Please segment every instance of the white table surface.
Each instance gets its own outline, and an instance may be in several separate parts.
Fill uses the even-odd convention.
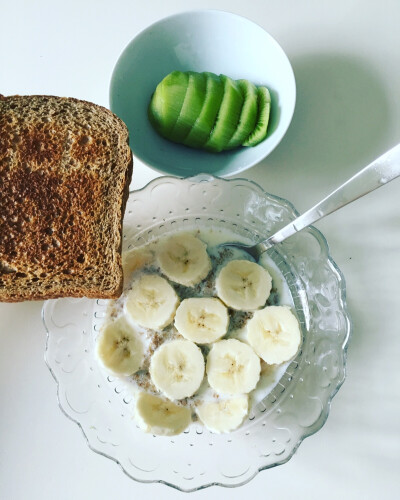
[[[108,106],[108,83],[118,55],[134,35],[153,22],[169,14],[201,7],[233,11],[259,23],[279,41],[292,62],[297,82],[298,100],[293,122],[284,140],[266,160],[246,172],[246,177],[256,181],[267,190],[290,200],[302,212],[364,165],[400,140],[400,2],[396,0],[277,1],[267,0],[169,0],[132,0],[0,1],[0,92],[4,94],[47,94],[72,96]],[[347,379],[333,401],[330,416],[321,431],[305,440],[289,463],[261,473],[248,484],[231,490],[214,487],[191,494],[191,498],[350,499],[399,499],[400,469],[400,179],[326,218],[317,225],[328,239],[333,257],[345,275],[354,330],[348,353]],[[117,464],[90,451],[79,428],[62,414],[57,404],[55,383],[44,362],[45,331],[41,321],[41,303],[0,304],[0,496],[1,500],[74,499],[183,498],[184,494],[160,484],[138,484],[123,474]],[[132,187],[140,187],[158,175],[136,161]]]

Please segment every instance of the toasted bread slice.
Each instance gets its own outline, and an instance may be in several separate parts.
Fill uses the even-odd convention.
[[[122,223],[132,171],[132,156],[128,143],[128,131],[124,123],[110,111],[95,104],[75,99],[49,96],[16,96],[4,97],[0,95],[0,301],[11,302],[66,297],[114,298],[121,294],[123,280],[121,259]]]

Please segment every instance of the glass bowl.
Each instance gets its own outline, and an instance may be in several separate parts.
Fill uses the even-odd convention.
[[[184,177],[202,172],[222,177],[234,175],[256,164],[272,152],[284,136],[292,119],[296,98],[296,86],[292,67],[284,51],[271,35],[258,25],[243,17],[227,12],[203,9],[176,14],[160,20],[139,33],[122,52],[114,68],[110,84],[110,109],[128,125],[131,149],[136,157],[150,167],[162,173]],[[267,138],[255,147],[245,147],[217,154],[202,151],[175,144],[159,136],[150,125],[147,113],[148,104],[157,85],[165,76],[174,70],[203,72],[208,71],[229,76],[235,79],[247,79],[258,85],[267,85],[271,94],[272,106]]]
[[[344,278],[330,256],[325,238],[314,227],[297,234],[270,250],[270,256],[286,279],[302,329],[303,339],[301,350],[267,397],[253,408],[241,428],[229,434],[214,434],[194,422],[183,434],[172,437],[153,436],[140,430],[132,419],[133,396],[120,379],[105,375],[94,358],[94,340],[106,310],[107,300],[59,299],[47,301],[43,308],[43,319],[48,333],[45,359],[58,385],[59,404],[64,413],[80,426],[91,449],[117,462],[128,476],[141,482],[160,482],[184,491],[192,491],[212,485],[237,486],[246,483],[260,471],[286,462],[294,453],[303,439],[319,430],[326,420],[332,399],[344,380],[347,343],[350,335],[350,321],[346,307]],[[225,180],[202,174],[186,179],[163,177],[156,179],[143,188],[130,194],[125,214],[123,245],[125,250],[175,230],[210,227],[227,229],[255,243],[296,217],[297,212],[289,202],[267,193],[255,183],[242,179]]]

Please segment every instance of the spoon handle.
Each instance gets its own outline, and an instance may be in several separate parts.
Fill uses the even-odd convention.
[[[290,236],[344,206],[400,176],[400,144],[398,144],[368,165],[335,190],[321,201],[287,225],[278,231],[266,240],[257,245],[259,253],[264,251],[276,244],[281,242]]]

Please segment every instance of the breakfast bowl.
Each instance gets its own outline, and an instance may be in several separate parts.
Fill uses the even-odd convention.
[[[295,107],[296,87],[292,67],[284,51],[271,35],[255,23],[238,15],[216,10],[199,10],[177,14],[161,20],[150,26],[136,36],[123,51],[115,66],[110,83],[110,109],[127,124],[130,134],[130,146],[135,156],[146,165],[162,173],[184,177],[200,173],[208,173],[221,177],[225,177],[240,173],[261,161],[274,150],[285,134],[290,124]],[[213,153],[194,149],[168,141],[156,133],[148,119],[148,106],[156,87],[165,76],[175,70],[180,71],[209,72],[226,75],[234,79],[246,79],[257,85],[264,85],[269,89],[271,97],[271,110],[267,136],[261,143],[253,147],[241,147],[219,153]]]
[[[213,485],[238,486],[250,481],[259,471],[285,463],[290,459],[304,438],[317,432],[327,419],[332,399],[344,381],[347,344],[351,328],[346,304],[344,278],[330,256],[326,240],[319,231],[311,227],[268,250],[268,258],[287,288],[290,300],[300,325],[302,340],[299,350],[280,372],[263,398],[252,406],[243,424],[235,431],[219,434],[206,429],[197,422],[192,422],[183,433],[175,436],[162,436],[146,433],[136,424],[132,416],[135,396],[127,382],[104,371],[96,359],[95,344],[109,304],[106,300],[72,299],[47,300],[43,308],[43,320],[47,331],[46,362],[57,383],[59,404],[63,412],[79,425],[91,449],[117,462],[131,479],[143,482],[160,482],[183,491],[193,491]],[[228,232],[238,240],[254,243],[266,237],[296,217],[297,212],[288,201],[267,193],[255,183],[244,179],[225,180],[205,173],[189,178],[159,177],[142,189],[130,193],[125,214],[123,236],[123,251],[129,251],[177,231],[207,230]]]

